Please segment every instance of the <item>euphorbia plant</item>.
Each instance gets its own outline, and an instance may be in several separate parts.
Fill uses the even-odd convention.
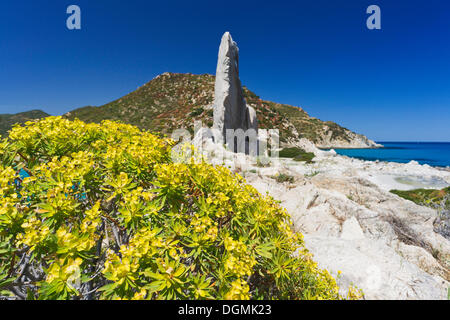
[[[175,163],[170,160],[172,141],[121,123],[105,121],[100,124],[87,124],[77,120],[71,121],[58,117],[49,118],[15,127],[0,145],[0,296],[27,299],[305,299],[341,299],[336,282],[326,270],[319,269],[303,245],[302,236],[292,231],[289,215],[271,198],[262,196],[239,176],[222,167],[214,167],[205,162]]]

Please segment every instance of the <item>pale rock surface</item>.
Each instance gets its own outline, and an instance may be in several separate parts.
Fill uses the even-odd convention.
[[[230,152],[210,139],[196,142],[214,165],[222,165],[242,174],[249,184],[253,185],[261,194],[268,194],[280,201],[291,215],[295,230],[304,234],[305,245],[313,254],[320,267],[327,269],[336,277],[344,295],[350,283],[363,290],[366,299],[446,299],[450,276],[450,241],[434,231],[434,222],[438,216],[436,211],[403,199],[389,192],[394,186],[405,190],[411,188],[411,181],[419,181],[424,187],[450,186],[450,172],[412,162],[407,164],[363,161],[337,155],[333,152],[320,151],[307,141],[302,141],[302,147],[316,154],[313,164],[305,164],[286,159],[272,159],[269,167],[257,167],[255,159],[247,155]],[[293,183],[278,183],[273,177],[282,172],[295,178]]]
[[[321,266],[330,270],[336,275],[337,270],[341,271],[341,275],[337,280],[344,294],[343,288],[354,285],[363,290],[366,299],[445,299],[448,283],[440,277],[434,277],[402,257],[392,248],[387,245],[381,240],[372,240],[366,239],[352,240],[338,239],[325,236],[319,236],[304,234],[305,242],[308,249],[314,253],[314,258]]]
[[[334,150],[322,151],[306,139],[295,140],[295,145],[317,155],[312,164],[304,164],[287,159],[271,158],[269,166],[258,167],[256,159],[245,154],[231,152],[213,135],[210,129],[202,128],[196,134],[194,144],[210,163],[227,167],[232,171],[241,173],[260,193],[270,195],[281,202],[291,216],[296,231],[303,233],[306,247],[312,252],[319,266],[328,270],[337,277],[343,295],[351,284],[363,290],[366,299],[446,299],[450,278],[450,241],[434,231],[434,223],[437,218],[436,211],[403,199],[389,192],[393,188],[404,190],[420,187],[435,188],[450,186],[450,171],[442,170],[413,162],[406,164],[364,161],[337,155]],[[229,33],[225,33],[220,46],[216,80],[213,129],[217,130],[216,135],[223,137],[224,130],[257,128],[256,115],[253,109],[246,106],[238,73],[238,50]],[[353,143],[343,142],[343,147],[367,145],[377,147],[375,143],[362,136],[355,136]],[[278,183],[273,177],[281,173],[294,177],[294,183]]]
[[[333,132],[329,130],[327,134],[322,136],[316,144],[317,147],[325,149],[332,148],[378,148],[383,146],[378,144],[372,140],[368,139],[366,136],[352,132],[346,129],[346,137],[348,140],[343,138],[339,138],[333,137]]]
[[[239,77],[239,50],[236,44],[233,40],[229,32],[225,32],[221,40],[218,57],[215,84],[214,111],[213,116],[214,120],[213,127],[221,131],[225,142],[227,129],[241,129],[245,131],[249,129],[257,130],[257,119],[255,110],[246,104],[244,97],[243,91]]]
[[[320,174],[311,178],[304,177],[292,171],[287,172],[297,178],[293,184],[280,184],[265,174],[246,174],[247,181],[263,194],[269,194],[281,202],[291,215],[296,230],[304,234],[306,247],[314,254],[314,258],[320,266],[329,270],[335,275],[341,270],[339,282],[344,293],[349,284],[354,284],[364,291],[366,299],[445,299],[450,278],[448,260],[450,256],[450,241],[433,231],[433,222],[436,217],[436,211],[415,204],[383,191],[371,183],[358,178],[331,176]],[[278,169],[286,174],[286,166]],[[441,259],[434,258],[432,253],[437,254]]]
[[[365,239],[364,234],[359,223],[354,216],[345,221],[342,226],[341,239],[348,240],[352,240]]]

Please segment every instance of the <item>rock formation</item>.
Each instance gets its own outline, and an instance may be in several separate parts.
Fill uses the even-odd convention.
[[[257,122],[256,111],[251,107],[247,105],[244,96],[243,91],[239,77],[239,50],[236,44],[233,40],[229,32],[225,32],[221,40],[218,57],[215,84],[214,113],[213,115],[214,119],[213,128],[218,130],[222,135],[224,142],[228,143],[226,136],[226,130],[231,129],[236,130],[241,129],[245,131],[249,129],[253,129],[257,132]]]
[[[450,172],[415,162],[404,163],[364,161],[338,155],[334,152],[319,150],[307,139],[302,139],[300,146],[317,155],[311,164],[280,158],[272,158],[268,166],[260,167],[253,158],[242,153],[235,153],[207,139],[204,149],[211,156],[208,161],[214,165],[227,167],[234,172],[240,172],[248,183],[254,187],[262,194],[268,194],[280,202],[291,216],[295,230],[303,234],[306,248],[312,253],[320,268],[328,269],[337,279],[342,294],[346,295],[348,287],[352,284],[363,290],[366,299],[447,299],[450,277],[450,240],[436,228],[438,211],[412,203],[388,191],[393,189],[406,190],[416,187],[408,183],[395,182],[399,176],[408,181],[421,180],[426,188],[442,188],[450,185]],[[292,177],[293,182],[279,182],[274,178],[281,174]]]

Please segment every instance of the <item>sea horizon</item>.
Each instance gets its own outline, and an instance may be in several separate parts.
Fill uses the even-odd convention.
[[[387,140],[379,141],[378,140],[374,142],[381,144],[384,143],[444,143],[442,144],[450,143],[450,141],[409,141],[395,140],[389,141]]]
[[[370,149],[364,148],[351,148],[334,149],[338,154],[363,160],[376,161],[384,161],[388,162],[407,163],[411,161],[416,161],[420,164],[427,164],[434,167],[446,168],[450,167],[450,142],[445,142],[441,141],[437,142],[427,141],[375,141],[378,143],[383,145],[383,147]]]

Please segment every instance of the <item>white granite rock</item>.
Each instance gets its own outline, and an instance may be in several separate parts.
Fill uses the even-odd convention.
[[[393,182],[383,177],[387,175],[398,176],[414,179],[420,178],[423,183],[435,183],[449,180],[450,172],[414,163],[404,164],[362,161],[341,156],[319,150],[305,140],[301,146],[317,154],[313,164],[305,164],[285,159],[270,158],[270,166],[258,167],[255,159],[247,155],[234,153],[209,139],[200,144],[209,154],[209,161],[215,165],[222,165],[242,174],[260,193],[272,195],[291,214],[295,230],[304,234],[305,245],[313,254],[320,267],[327,269],[336,277],[341,270],[339,282],[343,295],[350,284],[355,285],[363,290],[366,299],[446,299],[450,276],[450,241],[434,230],[434,222],[438,216],[436,211],[403,199],[389,192]],[[278,183],[273,177],[280,172],[294,177],[294,183]],[[404,184],[405,189],[410,184]]]
[[[262,170],[255,174],[246,174],[246,180],[262,194],[269,194],[281,202],[293,219],[295,230],[304,234],[305,245],[313,254],[320,267],[328,269],[336,276],[341,271],[339,283],[344,294],[349,284],[356,285],[364,291],[366,299],[446,299],[450,278],[448,260],[450,256],[450,242],[434,231],[433,222],[436,218],[436,211],[422,207],[384,191],[368,181],[352,176],[347,176],[334,172],[327,172],[308,178],[295,171],[304,165],[299,164],[277,169],[296,178],[292,185],[278,183]],[[355,176],[359,172],[355,168]]]
[[[364,234],[362,230],[360,225],[354,216],[345,221],[342,226],[341,239],[349,240],[353,240],[364,239]]]
[[[257,130],[257,119],[255,110],[247,106],[244,97],[239,74],[239,50],[236,44],[233,40],[229,32],[225,32],[221,40],[218,57],[216,73],[215,86],[214,111],[213,115],[214,121],[213,127],[221,131],[226,142],[226,130],[231,129],[235,130],[240,129],[244,130],[253,129]]]
[[[200,129],[193,142],[212,164],[225,166],[244,175],[248,182],[261,193],[271,195],[285,207],[292,217],[295,230],[304,234],[305,245],[313,254],[320,267],[328,269],[336,276],[341,271],[339,281],[343,294],[351,283],[364,290],[366,299],[446,299],[450,276],[450,241],[434,230],[434,221],[438,218],[435,210],[419,206],[388,192],[393,188],[406,189],[421,186],[429,187],[446,186],[450,183],[450,172],[412,162],[404,164],[364,161],[336,155],[335,150],[327,151],[320,150],[307,139],[295,140],[295,145],[315,154],[314,164],[304,164],[285,159],[271,158],[269,167],[256,166],[256,159],[245,154],[232,152],[224,147],[227,129],[240,130],[257,129],[256,111],[246,105],[239,77],[239,50],[227,31],[223,36],[220,47],[216,74],[213,129],[218,131],[212,140],[210,129]],[[367,145],[373,147],[379,146],[365,137],[355,135],[351,146]],[[294,183],[279,183],[272,177],[278,173],[294,176]],[[323,146],[329,143],[324,140]]]

